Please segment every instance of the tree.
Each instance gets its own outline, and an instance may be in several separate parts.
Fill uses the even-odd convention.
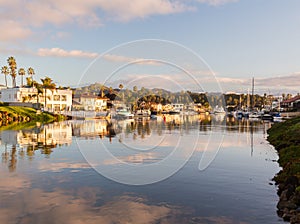
[[[44,108],[46,108],[47,103],[46,105],[47,91],[48,89],[52,91],[56,88],[56,85],[50,77],[46,77],[43,79],[41,79],[42,83],[42,87],[44,90],[44,97],[45,101],[44,104]]]
[[[21,87],[23,87],[23,77],[26,73],[24,68],[20,68],[18,72],[19,76],[21,76]]]
[[[27,69],[27,73],[30,77],[32,81],[32,85],[33,83],[33,75],[35,75],[35,72],[33,68],[31,67],[30,67]]]
[[[15,58],[11,56],[11,58],[10,56],[7,60],[8,66],[9,64],[10,74],[12,78],[12,86],[15,87],[16,87],[16,77],[17,73],[16,75],[17,66]]]
[[[5,76],[5,84],[7,88],[7,75],[9,74],[9,70],[7,66],[3,66],[1,69],[1,73]]]

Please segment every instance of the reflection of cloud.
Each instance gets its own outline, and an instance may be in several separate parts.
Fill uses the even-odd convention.
[[[44,171],[60,172],[64,169],[89,169],[92,167],[87,163],[69,163],[65,162],[57,163],[46,163],[44,160],[39,166],[39,170]]]
[[[121,163],[125,163],[142,164],[147,163],[152,161],[156,161],[160,158],[159,157],[157,153],[150,152],[152,153],[147,152],[149,153],[142,153],[126,156],[118,156],[117,159],[106,160],[104,161],[104,165],[113,165]]]
[[[99,196],[99,190],[95,188],[82,188],[77,191],[73,192],[56,189],[52,192],[47,192],[40,189],[30,189],[11,197],[5,202],[6,206],[1,208],[0,213],[0,223],[5,223],[9,224],[18,222],[23,224],[36,223],[42,223],[46,224],[55,223],[74,223],[78,224],[82,223],[97,224],[130,223],[140,224],[157,223],[176,223],[169,220],[182,213],[178,208],[173,208],[167,205],[151,205],[143,198],[131,196],[118,196],[98,207],[94,206]]]
[[[196,217],[192,219],[196,222],[194,223],[203,224],[208,224],[206,223],[215,224],[231,224],[235,223],[242,224],[247,224],[247,222],[239,221],[235,222],[235,221],[227,217],[222,216],[220,217]]]
[[[27,188],[30,186],[30,182],[27,178],[23,177],[18,174],[19,175],[9,176],[5,176],[1,175],[0,188],[0,192],[6,192],[15,193],[20,191],[25,188]],[[1,221],[0,223],[2,223]]]

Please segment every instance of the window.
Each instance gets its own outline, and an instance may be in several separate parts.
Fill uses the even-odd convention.
[[[54,107],[54,111],[60,111],[60,105],[59,104],[55,104]]]
[[[65,95],[61,95],[61,101],[67,101],[67,96]]]
[[[54,101],[60,101],[60,95],[54,95],[53,98]]]

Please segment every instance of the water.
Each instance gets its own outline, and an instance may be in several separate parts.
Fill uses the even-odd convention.
[[[107,122],[103,120],[71,121],[37,126],[27,130],[5,130],[0,133],[2,161],[0,165],[0,223],[46,223],[95,223],[99,224],[132,223],[136,224],[157,223],[224,223],[282,223],[276,214],[276,205],[278,198],[272,178],[279,170],[276,151],[266,141],[266,131],[271,124],[258,121],[239,121],[221,116],[196,116],[188,117],[172,116],[155,120],[144,119]]]

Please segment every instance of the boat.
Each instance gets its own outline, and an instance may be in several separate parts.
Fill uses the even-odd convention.
[[[222,114],[226,113],[223,107],[222,106],[218,106],[218,105],[214,108],[213,112],[214,114],[218,114],[222,113]]]
[[[116,111],[116,117],[119,118],[123,118],[130,119],[134,117],[134,114],[130,112],[132,111],[129,110],[129,108],[124,107],[122,108],[118,108]]]
[[[263,114],[261,118],[263,120],[273,121],[274,119],[275,118],[271,115],[269,114]]]
[[[142,117],[150,117],[151,113],[151,111],[150,110],[140,109],[141,110],[137,110],[135,114],[135,116]]]
[[[283,120],[283,118],[280,113],[277,113],[273,115],[273,121],[276,122],[282,122]]]
[[[252,119],[256,119],[261,118],[262,115],[257,112],[253,112],[249,114],[249,118]]]

